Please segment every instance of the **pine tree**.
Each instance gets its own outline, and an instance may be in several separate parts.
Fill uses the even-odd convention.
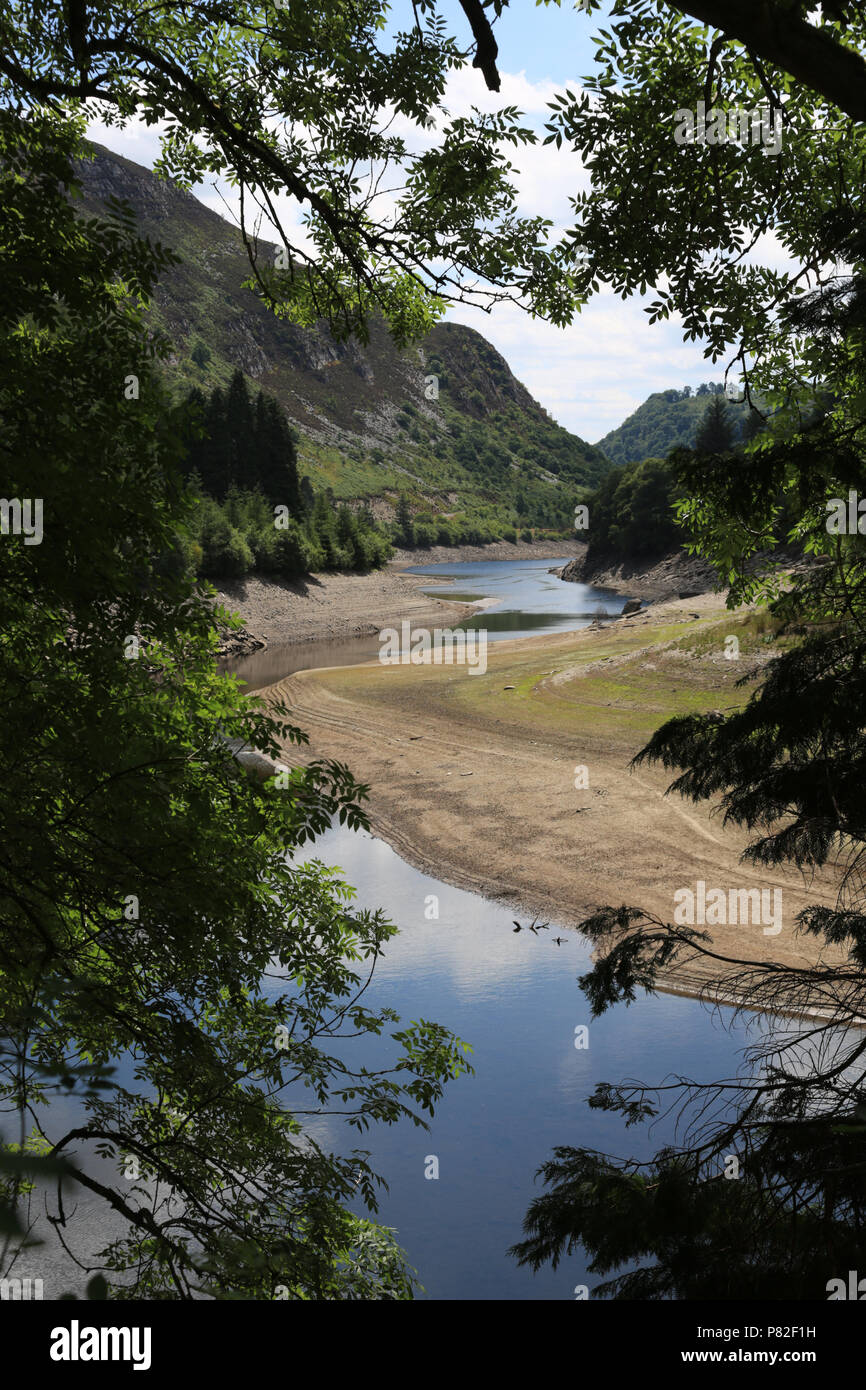
[[[315,503],[315,494],[309,478],[305,473],[301,479],[299,489],[302,509],[305,514],[312,513]]]
[[[415,541],[411,510],[406,493],[401,493],[396,510],[396,522],[398,529],[398,538],[401,544],[408,548],[413,548]]]
[[[225,400],[225,424],[229,457],[227,487],[233,483],[244,489],[253,489],[256,484],[254,456],[254,412],[245,376],[240,370],[235,370]]]
[[[218,386],[213,392],[207,405],[204,422],[205,436],[198,468],[205,490],[212,496],[220,500],[224,498],[231,483],[232,453],[227,431],[226,397]]]
[[[734,443],[734,428],[727,403],[721,395],[714,395],[707,405],[695,440],[695,451],[700,454],[721,454],[732,451]]]
[[[260,391],[256,399],[254,417],[254,449],[251,461],[255,478],[253,485],[257,485],[273,505],[286,505],[292,517],[301,517],[303,510],[297,471],[297,456],[294,438],[278,402]]]

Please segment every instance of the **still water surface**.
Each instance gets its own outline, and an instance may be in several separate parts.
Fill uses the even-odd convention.
[[[515,933],[510,910],[416,871],[381,840],[335,827],[297,857],[341,866],[357,893],[356,906],[383,909],[402,930],[389,944],[365,999],[369,1006],[389,1004],[406,1021],[423,1017],[442,1024],[472,1045],[475,1074],[450,1083],[428,1133],[406,1122],[360,1135],[339,1118],[316,1119],[308,1126],[320,1141],[343,1153],[357,1147],[371,1150],[373,1168],[388,1180],[378,1218],[394,1228],[430,1299],[572,1300],[576,1284],[595,1284],[580,1254],[534,1276],[507,1255],[507,1247],[521,1238],[521,1223],[531,1198],[542,1189],[532,1178],[556,1145],[571,1145],[645,1158],[672,1138],[672,1121],[627,1130],[617,1118],[589,1110],[586,1101],[597,1081],[636,1077],[652,1083],[675,1071],[699,1080],[735,1075],[748,1026],[725,1009],[714,1015],[694,1001],[670,995],[640,1000],[592,1022],[576,978],[589,967],[589,947],[576,933]],[[469,623],[488,628],[491,640],[584,626],[601,610],[618,614],[625,599],[584,585],[564,584],[548,573],[557,560],[427,565],[416,572],[449,577],[429,591],[441,596],[495,598],[496,605]],[[369,661],[380,649],[377,638],[273,649],[237,666],[252,690],[301,668]],[[46,1299],[80,1284],[80,1276],[53,1238],[42,1217],[39,1232],[49,1243],[27,1256],[17,1272],[46,1278]],[[94,1250],[118,1231],[100,1203],[85,1193],[79,1201],[78,1232],[82,1245]],[[386,1037],[333,1045],[338,1056],[381,1066],[396,1056]],[[575,1048],[575,1028],[589,1024],[589,1047]],[[439,1178],[425,1179],[429,1155],[438,1158]],[[57,1101],[55,1124],[68,1107],[70,1121],[77,1103]],[[558,934],[567,939],[560,948],[551,939]],[[439,917],[428,916],[435,898]]]
[[[353,1147],[370,1148],[373,1168],[389,1180],[378,1218],[393,1226],[431,1299],[572,1299],[577,1284],[597,1282],[578,1255],[534,1276],[505,1253],[521,1236],[521,1222],[533,1195],[542,1190],[533,1175],[556,1145],[584,1146],[646,1158],[672,1137],[671,1123],[627,1131],[618,1119],[590,1110],[585,1102],[598,1081],[638,1077],[649,1082],[683,1070],[697,1080],[734,1075],[748,1027],[728,1010],[713,1015],[695,1001],[673,996],[642,999],[593,1023],[576,979],[589,965],[589,946],[575,933],[514,933],[510,910],[418,872],[380,840],[337,827],[302,855],[342,867],[361,907],[382,907],[401,928],[376,972],[366,1000],[395,1008],[404,1021],[423,1017],[440,1022],[472,1045],[475,1074],[450,1083],[428,1133],[405,1121],[391,1128],[376,1127],[361,1137],[336,1118],[310,1125],[319,1140],[342,1153]],[[596,618],[620,613],[626,598],[585,585],[564,583],[548,572],[563,559],[452,563],[415,567],[412,572],[440,580],[425,591],[440,598],[494,601],[464,627],[487,628],[490,641],[584,627]],[[300,669],[368,661],[378,654],[376,636],[350,641],[275,648],[236,667],[252,689]],[[382,1065],[383,1040],[364,1040],[336,1049],[340,1057]],[[575,1049],[575,1028],[589,1024],[589,1048]],[[439,1179],[424,1178],[430,1155],[439,1159]],[[438,902],[438,920],[425,917],[432,894]],[[551,939],[558,934],[567,938],[560,948]]]
[[[581,629],[598,617],[619,615],[626,601],[624,596],[583,584],[564,582],[549,572],[551,568],[563,566],[570,557],[440,564],[412,568],[406,572],[427,576],[438,581],[422,591],[433,596],[465,602],[491,600],[490,606],[456,628],[485,628],[491,641],[530,636],[544,630]],[[276,682],[297,671],[332,666],[358,664],[375,659],[382,648],[378,635],[374,634],[357,638],[274,646],[232,664],[232,669],[246,684],[250,692]]]
[[[671,1122],[626,1130],[618,1118],[590,1110],[585,1103],[597,1081],[636,1077],[652,1083],[675,1071],[701,1080],[735,1075],[744,1043],[758,1036],[727,1009],[717,1016],[695,1001],[673,995],[644,998],[592,1022],[576,978],[589,968],[589,945],[574,932],[514,933],[511,910],[417,872],[381,840],[340,828],[327,832],[304,857],[340,865],[357,892],[356,907],[383,907],[402,931],[388,945],[365,999],[369,1006],[388,1004],[406,1021],[424,1017],[438,1022],[472,1045],[475,1074],[450,1082],[428,1133],[407,1122],[374,1128],[359,1138],[342,1120],[316,1121],[310,1126],[317,1138],[341,1152],[368,1147],[374,1169],[387,1178],[391,1189],[382,1197],[379,1219],[394,1228],[430,1299],[560,1300],[573,1298],[576,1284],[596,1284],[579,1255],[534,1275],[506,1255],[507,1247],[521,1238],[521,1222],[532,1196],[543,1190],[532,1176],[556,1145],[586,1146],[611,1153],[647,1157],[673,1136]],[[338,1056],[382,1065],[384,1040],[366,1040],[354,1049],[334,1047]],[[439,1159],[439,1180],[425,1178],[425,1160],[433,1154]],[[575,1049],[575,1028],[589,1024],[589,1047]],[[425,919],[432,894],[438,901],[439,920]],[[560,948],[551,939],[558,934],[568,938]]]

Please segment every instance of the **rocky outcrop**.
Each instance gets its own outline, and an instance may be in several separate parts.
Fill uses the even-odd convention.
[[[613,590],[653,602],[694,596],[716,589],[719,577],[713,567],[703,560],[678,551],[664,556],[641,560],[629,560],[617,561],[607,556],[588,563],[585,555],[569,562],[558,572],[561,579],[567,582],[579,582]]]
[[[254,636],[245,628],[231,630],[225,630],[222,635],[218,651],[219,658],[223,660],[249,656],[268,647],[265,639]]]

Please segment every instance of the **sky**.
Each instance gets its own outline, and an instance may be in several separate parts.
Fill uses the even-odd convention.
[[[559,423],[592,443],[620,424],[651,392],[723,378],[724,363],[710,364],[693,343],[686,344],[675,321],[650,325],[638,297],[625,302],[604,287],[569,327],[562,329],[534,318],[512,304],[499,304],[489,313],[463,305],[453,305],[445,317],[479,330],[504,356],[513,372]],[[452,75],[445,102],[453,116],[475,106],[492,111],[498,105],[516,105],[525,115],[525,123],[541,130],[549,115],[548,102],[567,87],[574,91],[593,68],[593,36],[605,22],[605,7],[589,15],[573,7],[573,0],[536,7],[531,0],[514,0],[494,27],[499,47],[500,94],[488,92],[479,71],[468,68]],[[509,155],[518,169],[519,211],[524,216],[542,215],[554,221],[554,231],[571,225],[568,197],[587,181],[576,153],[538,145]],[[159,153],[158,129],[133,122],[122,130],[95,122],[88,128],[92,139],[150,168]],[[226,184],[199,186],[195,195],[224,217],[236,210],[236,201]],[[452,33],[463,35],[468,27],[457,0],[446,0],[443,9]],[[300,210],[286,198],[280,205],[288,224],[298,224]],[[393,10],[404,28],[407,9],[399,0]]]

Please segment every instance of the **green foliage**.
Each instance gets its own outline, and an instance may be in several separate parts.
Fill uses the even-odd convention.
[[[391,501],[413,480],[412,506],[464,513],[499,537],[512,522],[517,495],[522,495],[526,523],[570,535],[572,489],[597,482],[609,467],[601,453],[551,420],[510,372],[503,358],[479,333],[458,324],[438,323],[424,340],[427,370],[439,376],[439,400],[427,402],[420,389],[413,400],[405,397],[407,355],[399,353],[377,319],[368,344],[319,367],[323,326],[307,331],[275,318],[261,301],[239,286],[250,268],[242,240],[223,219],[120,156],[97,150],[94,162],[81,165],[88,210],[100,212],[107,189],[129,200],[143,232],[167,241],[182,259],[161,280],[158,310],[151,307],[151,320],[192,352],[202,337],[212,355],[204,368],[180,351],[167,366],[180,391],[193,394],[204,414],[216,387],[226,397],[236,371],[238,335],[260,347],[267,362],[260,385],[297,420],[325,418],[344,440],[339,446],[325,442],[313,426],[298,425],[294,446],[316,491],[332,488],[336,499],[353,503],[378,495]],[[210,457],[190,463],[222,498],[233,477],[240,487],[261,486],[275,502],[292,503],[284,485],[271,487],[259,466],[251,477],[250,439],[226,448],[224,408],[208,442],[198,447]],[[388,413],[399,427],[387,447],[369,448],[366,420]],[[467,413],[466,396],[474,391],[482,404]],[[220,465],[221,478],[207,477],[209,462]],[[162,209],[158,222],[152,214],[155,203]]]
[[[616,1],[614,25],[599,40],[599,72],[581,93],[557,99],[550,139],[568,138],[590,162],[591,188],[576,197],[575,278],[582,299],[607,281],[624,297],[654,287],[650,320],[681,316],[687,340],[702,339],[706,356],[740,364],[749,408],[745,446],[732,452],[730,432],[711,418],[700,450],[680,446],[668,458],[679,522],[690,536],[689,548],[715,565],[729,585],[728,607],[763,598],[771,605],[765,638],[782,637],[744,708],[676,718],[659,729],[638,757],[678,773],[670,790],[696,802],[717,802],[724,821],[747,835],[746,862],[768,872],[782,863],[834,874],[836,901],[807,906],[794,924],[823,948],[812,966],[719,954],[710,936],[628,905],[603,907],[581,925],[595,946],[593,967],[580,982],[595,1016],[658,987],[668,971],[715,977],[713,992],[761,1015],[760,1036],[734,1079],[599,1084],[589,1104],[634,1124],[676,1112],[676,1140],[647,1161],[562,1146],[540,1171],[551,1189],[531,1205],[515,1255],[535,1268],[583,1243],[604,1298],[827,1299],[832,1280],[862,1266],[866,1249],[866,1108],[861,1021],[866,1014],[865,811],[866,539],[859,526],[858,500],[866,494],[866,230],[857,189],[866,131],[830,100],[824,79],[835,58],[861,60],[866,33],[860,6],[817,11],[772,4],[753,22],[787,33],[793,24],[815,59],[810,76],[772,63],[751,50],[745,9],[735,39],[720,31],[708,51],[706,30],[672,9]],[[696,89],[713,105],[753,109],[770,93],[784,120],[781,148],[769,158],[760,145],[676,144],[671,127],[677,110],[693,108]],[[794,578],[755,559],[781,542],[798,547],[807,560]],[[767,236],[784,249],[789,268],[762,264],[755,244]]]
[[[616,465],[638,463],[648,458],[665,459],[675,447],[695,447],[697,434],[706,409],[715,397],[724,395],[724,383],[709,382],[699,385],[694,395],[676,389],[654,393],[618,427],[599,441],[597,447]],[[736,427],[734,439],[742,438],[750,408],[744,402],[737,404],[727,403],[727,414]]]
[[[636,558],[660,555],[681,543],[684,536],[676,524],[673,511],[674,479],[670,466],[658,459],[649,459],[638,464],[613,469],[588,501],[590,525],[589,529],[587,557],[592,563],[603,557]]]
[[[0,1153],[0,1210],[19,1211],[27,1184],[64,1166],[65,1239],[76,1248],[75,1195],[82,1186],[124,1218],[124,1230],[97,1259],[108,1272],[112,1298],[271,1298],[281,1285],[292,1299],[406,1298],[414,1283],[391,1233],[348,1209],[359,1201],[375,1214],[377,1181],[364,1150],[336,1153],[307,1134],[294,1107],[325,1109],[356,1127],[430,1115],[446,1081],[466,1069],[463,1044],[423,1018],[402,1028],[392,1009],[367,1007],[362,991],[393,926],[378,912],[358,911],[338,871],[294,862],[292,852],[337,819],[354,828],[365,825],[363,789],[340,763],[318,762],[261,782],[246,775],[232,749],[250,746],[273,758],[306,735],[216,672],[219,613],[184,561],[196,510],[179,468],[188,407],[170,399],[158,367],[169,346],[146,330],[142,310],[169,255],[135,236],[122,209],[99,220],[77,218],[67,191],[79,133],[55,114],[30,113],[26,123],[0,110],[0,266],[3,276],[0,395],[7,492],[45,503],[41,544],[10,532],[0,542],[0,692],[6,713],[0,731],[4,843],[0,880],[0,1098],[4,1107],[37,1118],[25,1151],[8,1143]],[[376,1070],[349,1066],[340,1056],[341,1036],[384,1033]],[[235,532],[244,519],[244,495],[231,493],[220,511]],[[47,1103],[59,1093],[73,1094],[76,1116]],[[136,399],[123,389],[131,374],[138,379]]]
[[[706,405],[695,439],[695,451],[701,455],[730,453],[733,448],[735,432],[729,409],[723,397],[717,394],[713,396]]]
[[[185,468],[188,474],[196,473],[202,488],[210,495],[221,502],[232,488],[249,491],[258,490],[274,505],[286,505],[293,516],[298,516],[302,510],[297,469],[296,447],[292,433],[278,404],[261,390],[252,400],[243,372],[235,371],[226,393],[217,386],[205,400],[198,388],[191,391],[188,398],[197,427],[189,430]]]
[[[384,0],[353,8],[338,0],[266,4],[201,0],[192,8],[143,7],[132,18],[120,0],[106,0],[102,5],[71,10],[69,23],[52,12],[8,7],[0,20],[3,81],[12,100],[99,102],[103,120],[121,126],[134,115],[163,124],[161,168],[188,187],[228,168],[244,189],[244,216],[253,267],[251,282],[278,313],[309,327],[326,318],[335,336],[367,335],[372,314],[380,312],[402,344],[421,335],[442,313],[446,296],[485,306],[502,299],[516,300],[562,324],[569,316],[568,282],[549,247],[550,221],[518,214],[508,152],[536,140],[513,106],[452,118],[443,105],[447,75],[461,61],[462,44],[431,5],[424,4],[407,30],[393,31]],[[286,193],[306,207],[303,244],[288,222],[278,228],[284,259],[279,263],[256,242],[255,225],[260,208],[276,216],[274,195]],[[400,195],[382,204],[375,187],[337,171],[375,166]],[[418,154],[394,128],[394,120],[422,125],[429,135]],[[447,266],[440,255],[447,240]]]
[[[365,508],[354,511],[343,505],[335,511],[332,497],[322,494],[315,498],[310,511],[290,517],[271,507],[261,492],[243,492],[233,487],[222,504],[210,497],[201,494],[189,522],[199,559],[192,561],[198,573],[207,577],[238,577],[251,572],[292,575],[330,569],[368,570],[381,567],[392,554],[389,538]]]
[[[395,538],[402,545],[410,549],[415,543],[414,529],[411,510],[408,499],[405,493],[401,493],[398,502],[395,515]]]

